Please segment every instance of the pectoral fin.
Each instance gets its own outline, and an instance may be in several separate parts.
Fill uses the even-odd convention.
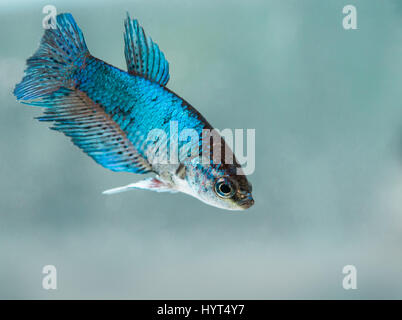
[[[159,192],[170,192],[174,193],[179,192],[170,185],[162,181],[157,178],[148,178],[125,186],[115,188],[104,191],[103,190],[103,194],[113,194],[122,192],[127,191],[133,189],[141,189],[154,191]]]

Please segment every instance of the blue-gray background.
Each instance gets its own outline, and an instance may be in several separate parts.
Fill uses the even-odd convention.
[[[242,1],[186,0],[84,1],[0,1],[0,298],[48,299],[69,298],[253,298],[257,299],[286,298],[402,298],[402,6],[400,1],[336,1],[308,0]],[[25,61],[36,49],[42,33],[42,6],[53,3],[60,12],[71,12],[82,29],[92,55],[125,69],[122,32],[125,13],[129,11],[161,47],[170,63],[171,79],[168,86],[195,106],[217,128],[256,128],[256,172],[250,176],[257,204],[245,213],[234,214],[208,206],[188,196],[136,191],[105,197],[100,191],[139,180],[141,176],[110,172],[93,162],[61,134],[48,130],[45,125],[33,120],[41,111],[16,103],[11,93],[13,87],[22,77]],[[55,292],[42,289],[42,267],[48,264],[56,265],[58,273],[58,288]],[[343,30],[342,9],[347,3],[357,6],[358,30]],[[349,264],[356,265],[358,290],[342,289],[342,267]]]

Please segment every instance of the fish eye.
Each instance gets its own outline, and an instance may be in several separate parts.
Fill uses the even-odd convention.
[[[224,178],[219,178],[215,185],[215,191],[217,194],[219,196],[223,198],[229,198],[233,196],[235,192],[235,190],[232,184],[229,180]]]

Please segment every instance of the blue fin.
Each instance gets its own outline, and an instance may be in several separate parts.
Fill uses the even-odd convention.
[[[137,151],[132,143],[128,138],[126,134],[112,118],[105,112],[103,107],[92,100],[83,92],[79,90],[73,90],[62,88],[49,97],[53,106],[54,107],[45,109],[45,115],[38,118],[41,121],[55,121],[54,125],[51,129],[61,131],[67,136],[71,138],[72,142],[90,156],[98,163],[104,167],[113,171],[122,171],[138,173],[145,173],[151,171],[151,166]]]
[[[14,90],[14,94],[20,102],[36,105],[47,106],[42,100],[57,90],[61,87],[71,87],[75,84],[69,76],[75,68],[79,68],[85,63],[85,59],[89,54],[83,35],[81,31],[75,22],[71,14],[67,13],[65,14],[59,14],[56,19],[56,28],[46,30],[42,38],[39,48],[32,57],[27,60],[27,67],[23,80],[18,84]]]
[[[128,71],[130,74],[134,74],[155,82],[165,87],[169,79],[169,66],[168,62],[165,58],[163,53],[159,48],[157,44],[153,42],[151,38],[146,36],[143,28],[139,25],[137,20],[131,20],[127,12],[127,17],[125,21],[125,31],[124,35],[125,45],[125,55]]]
[[[39,121],[51,121],[55,123],[52,129],[63,132],[67,136],[71,138],[72,142],[93,158],[96,162],[113,171],[125,171],[139,173],[145,173],[151,171],[151,165],[139,154],[126,134],[105,110],[101,104],[95,102],[84,92],[77,88],[73,74],[79,68],[84,70],[86,61],[91,58],[81,31],[70,14],[62,14],[57,16],[57,29],[47,29],[35,54],[27,60],[27,67],[23,80],[15,87],[14,94],[20,102],[31,105],[46,107],[44,116],[39,117]]]

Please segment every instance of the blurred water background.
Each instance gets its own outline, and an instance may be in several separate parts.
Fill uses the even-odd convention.
[[[229,1],[195,0],[71,1],[0,1],[0,298],[45,299],[77,298],[136,299],[255,299],[402,298],[402,2],[395,0],[326,1],[314,0]],[[111,196],[101,195],[102,190],[140,180],[141,176],[107,171],[85,155],[61,134],[48,130],[45,125],[33,120],[40,110],[17,103],[10,91],[22,77],[26,59],[35,51],[42,34],[42,6],[53,3],[59,12],[71,12],[84,33],[88,47],[93,55],[125,70],[123,47],[123,20],[127,11],[139,21],[164,52],[170,64],[170,88],[192,104],[217,128],[256,128],[256,171],[251,177],[256,204],[245,213],[232,213],[211,207],[183,194],[161,194],[145,191],[134,191]],[[358,29],[345,31],[342,26],[342,7],[350,3],[357,7]],[[47,291],[42,288],[42,266],[55,265],[58,272],[58,289]],[[349,263],[357,267],[357,290],[344,290],[342,268]]]

